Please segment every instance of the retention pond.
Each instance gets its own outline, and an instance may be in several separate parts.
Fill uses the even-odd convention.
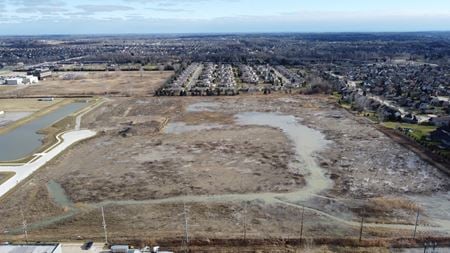
[[[0,161],[12,161],[20,159],[31,154],[42,146],[42,140],[44,136],[43,134],[39,134],[38,131],[49,126],[86,106],[86,103],[72,103],[63,106],[52,112],[16,128],[15,129],[4,134],[0,135]]]

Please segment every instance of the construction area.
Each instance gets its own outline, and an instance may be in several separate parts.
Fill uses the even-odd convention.
[[[281,238],[351,238],[355,239],[426,238],[448,236],[450,232],[449,177],[376,129],[371,123],[340,108],[332,98],[322,95],[273,95],[247,95],[228,97],[110,97],[100,106],[83,116],[81,128],[97,132],[96,136],[76,144],[41,168],[12,192],[0,199],[0,237],[5,240],[23,240],[23,220],[26,220],[29,240],[41,241],[92,239],[102,241],[104,236],[101,208],[103,207],[110,241],[154,240],[158,241],[183,240],[267,240]]]

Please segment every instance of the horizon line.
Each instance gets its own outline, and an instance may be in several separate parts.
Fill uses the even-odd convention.
[[[156,36],[161,35],[165,36],[194,35],[257,35],[284,34],[340,34],[407,34],[434,33],[450,33],[450,29],[448,30],[419,30],[415,31],[411,30],[399,31],[382,31],[384,30],[376,31],[315,31],[305,32],[299,31],[287,32],[166,32],[150,33],[152,32],[144,33],[85,33],[87,34],[79,33],[68,34],[60,33],[36,34],[0,34],[0,38],[3,37],[32,37],[53,36],[57,37],[70,36],[122,36],[145,35],[152,35]]]

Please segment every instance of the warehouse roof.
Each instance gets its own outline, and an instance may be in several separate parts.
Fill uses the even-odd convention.
[[[59,244],[2,244],[4,245],[0,245],[0,253],[52,253],[54,252],[56,248],[58,248]]]

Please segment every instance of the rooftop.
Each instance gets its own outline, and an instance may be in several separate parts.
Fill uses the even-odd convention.
[[[10,244],[6,244],[4,245],[0,245],[0,253],[53,253],[55,250],[59,245],[60,244]]]

